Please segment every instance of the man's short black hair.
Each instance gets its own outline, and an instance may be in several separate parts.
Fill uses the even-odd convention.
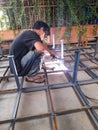
[[[42,21],[38,21],[34,23],[33,29],[41,29],[39,28],[43,27],[43,29],[46,35],[50,35],[50,28],[47,23],[46,23]]]

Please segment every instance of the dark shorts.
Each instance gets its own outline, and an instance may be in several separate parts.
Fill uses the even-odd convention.
[[[34,51],[30,51],[22,58],[21,63],[22,68],[27,69],[29,69],[29,70],[26,75],[30,77],[34,76],[35,75],[39,72],[40,68],[41,58],[41,54],[38,53]],[[30,68],[28,68],[28,67],[29,67]]]

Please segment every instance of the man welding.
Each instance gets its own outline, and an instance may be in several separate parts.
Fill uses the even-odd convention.
[[[50,27],[45,22],[41,21],[37,21],[34,25],[31,30],[26,30],[21,33],[14,39],[9,51],[10,56],[11,55],[14,55],[14,59],[16,66],[16,70],[17,68],[18,75],[25,76],[25,80],[29,82],[39,83],[43,83],[45,80],[43,76],[38,75],[39,69],[40,71],[40,67],[41,59],[42,55],[44,55],[46,51],[53,57],[56,57],[57,55],[54,51],[49,49],[43,42],[43,40],[45,37],[50,35]],[[10,67],[12,72],[12,67],[10,62]]]

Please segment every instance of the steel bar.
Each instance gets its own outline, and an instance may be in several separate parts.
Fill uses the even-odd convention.
[[[80,57],[80,50],[78,50],[74,53],[76,53],[75,58],[74,68],[73,75],[72,83],[75,84],[76,84],[77,76],[78,68]]]
[[[88,66],[90,67],[87,66],[85,67],[80,67],[79,66],[78,71],[82,71],[88,69],[98,69],[98,66]],[[0,81],[3,77],[3,79],[13,78],[15,76],[13,75],[8,75],[10,76],[6,75],[4,76],[0,76]],[[47,73],[52,73],[65,72],[62,70],[55,70],[57,71],[54,70],[52,71],[47,71]],[[66,73],[69,72],[73,72],[73,70],[74,69],[70,68],[66,71]],[[39,72],[39,74],[43,74],[43,72]],[[22,76],[17,76],[20,77]]]
[[[28,87],[24,88],[23,87],[21,91],[24,93],[26,93],[38,91],[42,91],[48,89],[48,87],[51,89],[57,89],[71,87],[73,84],[70,82],[66,83],[62,83],[49,85],[48,86],[46,85],[42,86],[30,87],[26,88]],[[79,81],[77,82],[81,85],[85,85],[89,84],[98,83],[98,79],[92,79],[88,80]],[[16,93],[17,91],[17,89],[10,89],[8,90],[1,90],[0,93],[1,94]]]
[[[1,82],[4,78],[9,69],[9,66],[8,66],[3,75],[1,79],[0,80],[0,84]]]
[[[16,67],[14,60],[14,58],[12,54],[10,57],[9,55],[9,60],[11,63],[11,64],[15,78],[16,83],[18,91],[17,99],[16,100],[14,109],[11,123],[9,129],[10,130],[14,130],[15,120],[16,118],[19,105],[21,96],[21,89],[23,85],[23,81],[24,79],[22,76],[21,82],[20,84],[19,79]]]
[[[98,123],[97,125],[98,120],[98,116],[95,111],[93,107],[92,107],[84,94],[81,89],[79,84],[78,84],[75,86],[83,100],[85,104],[85,105],[89,107],[88,114],[89,112],[90,117],[93,117],[93,120],[97,127],[98,127]]]
[[[83,49],[82,50],[84,53],[85,51],[85,56],[89,57],[91,59],[96,60],[94,61],[98,62],[98,59],[97,58],[93,56],[89,53]]]
[[[67,110],[61,109],[63,110],[54,111],[55,115],[57,116],[70,114],[79,112],[88,110],[90,108],[86,106],[81,106],[83,107],[80,107],[72,109]],[[16,118],[15,120],[17,122],[21,122],[31,120],[39,119],[49,117],[51,116],[51,112],[47,112],[49,113],[44,113],[36,115],[27,116],[27,117]],[[0,121],[0,124],[11,123],[9,122],[14,121],[13,119],[10,119],[6,120]],[[92,107],[97,107],[98,109],[98,106],[94,106]]]
[[[24,93],[28,93],[30,92],[41,91],[49,89],[47,88],[51,89],[55,89],[64,88],[70,87],[74,84],[70,83],[61,83],[57,84],[54,84],[46,86],[48,85],[41,86],[31,87],[26,88],[28,87],[24,88],[23,87],[21,91]]]
[[[54,108],[51,94],[49,87],[48,88],[46,91],[48,102],[49,105],[50,103],[49,107],[51,114],[51,119],[50,117],[51,121],[51,125],[53,130],[58,130],[58,125],[56,117],[54,113]],[[46,85],[48,86],[49,85],[48,80],[47,72],[46,69],[44,69],[46,81]],[[53,123],[54,121],[54,125]],[[52,120],[53,120],[53,121],[52,122]]]
[[[89,84],[98,83],[98,78],[94,79],[87,80],[79,81],[77,82],[81,85],[85,85]]]
[[[17,113],[20,101],[21,95],[21,91],[19,91],[17,96],[14,108],[12,119],[11,123],[9,127],[9,130],[14,130],[14,127]]]
[[[80,88],[79,84],[75,84],[75,86],[73,86],[74,89],[76,93],[79,97],[81,100],[81,102],[89,108],[87,112],[90,118],[94,124],[94,126],[98,128],[98,122],[97,124],[98,120],[98,118],[97,120],[98,116],[95,111],[94,108],[95,107],[92,107],[87,99]]]
[[[89,75],[94,79],[94,78],[98,78],[98,76],[89,69],[88,68],[84,71]],[[86,68],[88,66],[84,65],[80,60],[80,65],[81,67],[85,67]]]
[[[81,89],[80,86],[82,87],[82,85],[90,84],[94,83],[98,83],[98,77],[90,70],[93,69],[98,68],[98,66],[89,67],[83,64],[83,60],[82,58],[79,65],[83,67],[79,68],[77,67],[79,66],[74,66],[75,70],[73,68],[73,70],[71,69],[67,71],[61,71],[63,70],[57,71],[49,71],[49,72],[45,70],[42,73],[42,74],[45,73],[45,80],[46,78],[45,85],[43,86],[38,86],[34,87],[22,88],[24,79],[22,77],[21,81],[19,88],[21,88],[22,89],[18,89],[4,90],[0,91],[0,94],[6,94],[16,92],[14,93],[18,92],[17,99],[16,101],[14,110],[12,119],[1,121],[0,120],[0,124],[9,123],[11,122],[9,129],[10,130],[14,130],[14,126],[16,122],[21,122],[30,120],[43,118],[48,117],[50,118],[52,126],[52,129],[58,130],[58,127],[57,116],[63,115],[70,114],[78,112],[85,111],[88,115],[91,120],[96,127],[97,130],[98,126],[98,115],[96,113],[95,108],[97,111],[98,107],[98,106],[92,106],[87,99]],[[17,113],[21,97],[21,93],[26,93],[38,91],[42,91],[45,90],[46,92],[48,105],[49,109],[49,113],[45,113],[32,116],[20,118],[16,118]],[[79,99],[83,106],[79,108],[66,110],[55,111],[54,109],[54,105],[52,99],[51,93],[50,90],[55,89],[66,88],[68,87],[72,87],[74,90]],[[64,73],[68,80],[68,82],[64,83],[54,84],[50,85],[48,81],[48,77],[47,74],[50,73],[55,73],[58,72],[64,72]],[[77,72],[79,71],[84,71],[89,74],[89,75],[93,78],[89,80],[77,81]],[[84,51],[83,53],[89,57],[87,58],[89,59],[93,57],[91,55],[87,55]],[[72,77],[71,76],[69,72],[73,72],[71,71],[75,71]],[[77,62],[73,60],[73,57],[71,61],[70,59],[70,62]],[[72,79],[76,82],[71,82],[72,80]],[[74,56],[72,53],[70,56]],[[8,76],[4,76],[4,80],[6,77]]]
[[[7,56],[9,57],[9,61],[10,61],[12,69],[15,79],[18,91],[19,90],[21,90],[21,86],[19,80],[17,71],[16,66],[14,60],[14,56],[12,55]]]
[[[87,99],[83,93],[80,87],[80,86],[79,82],[71,82],[73,83],[73,87],[76,93],[80,98],[81,100],[82,98],[81,102],[85,105],[90,107],[88,111],[88,113],[90,117],[94,123],[94,127],[95,125],[98,129],[98,116],[95,111],[93,107],[92,107]],[[92,78],[96,78],[96,75],[92,74],[94,73],[88,69],[86,70],[85,70]],[[82,63],[83,62],[79,62],[82,64],[79,64],[79,65],[83,64],[82,65],[84,65],[83,67],[87,67]],[[74,73],[73,77],[75,75]],[[73,68],[75,69],[75,67]],[[72,58],[73,60],[73,57]],[[74,71],[75,71],[76,70],[74,70]]]
[[[15,122],[24,122],[25,121],[39,119],[49,117],[51,116],[51,113],[49,112],[47,113],[45,113],[31,116],[24,117],[20,118],[17,118],[16,117]],[[55,111],[56,116],[64,115],[69,114],[75,113],[83,111],[87,112],[85,111],[89,110],[89,107],[85,106],[81,107],[75,109],[63,110]],[[0,121],[0,124],[5,124],[10,122],[14,120],[12,119],[8,119],[10,120],[6,120]],[[93,106],[94,108],[97,106]],[[98,109],[98,106],[97,107]]]
[[[10,89],[8,90],[0,90],[0,95],[3,94],[16,93],[17,91],[17,89]]]
[[[0,69],[10,67],[8,66],[0,66]]]

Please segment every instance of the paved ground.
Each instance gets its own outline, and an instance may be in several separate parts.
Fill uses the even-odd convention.
[[[7,68],[9,65],[7,56],[0,57],[0,130],[8,130],[10,127],[10,130],[97,130],[98,128],[98,66],[97,53],[94,58],[94,48],[85,49],[81,49],[78,53],[72,46],[69,51],[65,49],[64,56],[64,60],[57,59],[53,60],[50,56],[45,56],[44,60],[45,66],[51,68],[55,68],[52,70],[44,69],[46,70],[41,70],[40,75],[44,75],[46,79],[45,82],[41,84],[29,83],[24,80],[22,85],[22,89],[19,91],[17,91],[17,86],[15,80],[13,76]],[[60,48],[57,48],[56,51],[60,57]],[[21,82],[23,78],[19,77],[19,81]],[[77,65],[78,64],[78,72],[77,69]],[[79,65],[78,61],[79,59]],[[80,52],[80,57],[79,55]]]

